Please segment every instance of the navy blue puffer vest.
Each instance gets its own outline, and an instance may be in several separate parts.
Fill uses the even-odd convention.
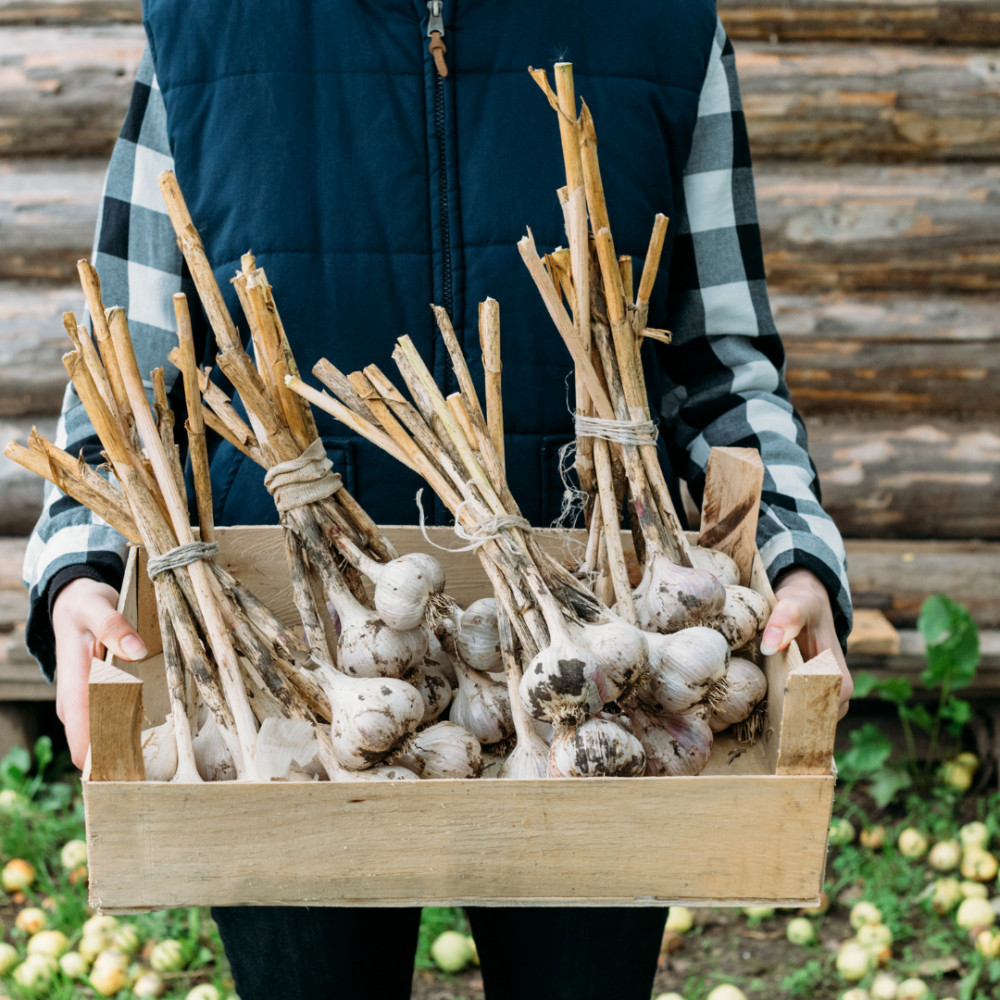
[[[638,275],[655,212],[673,216],[717,19],[712,0],[665,0],[661,2],[443,0],[449,77],[439,77],[427,46],[428,5],[422,0],[197,0],[145,0],[144,19],[167,112],[177,176],[234,317],[243,318],[229,282],[248,248],[266,270],[303,374],[323,355],[348,372],[374,362],[394,378],[390,354],[396,337],[409,333],[447,392],[455,389],[428,305],[433,301],[447,307],[478,379],[477,302],[491,295],[500,302],[509,479],[524,514],[535,524],[551,522],[563,496],[555,456],[572,434],[566,384],[572,366],[515,248],[529,224],[542,251],[566,242],[555,190],[565,182],[556,118],[526,69],[573,61],[577,90],[594,112],[612,226],[619,252],[633,254]],[[349,488],[379,523],[414,523],[417,478],[325,416],[317,414],[324,443]],[[277,519],[259,469],[224,443],[215,450],[212,468],[218,523],[265,523]],[[649,325],[663,326],[672,243],[668,236]]]

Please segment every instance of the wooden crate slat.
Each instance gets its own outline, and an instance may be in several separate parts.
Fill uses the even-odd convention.
[[[142,16],[141,3],[137,0],[0,0],[0,25],[69,24],[79,26],[124,22],[139,24]]]
[[[832,3],[827,0],[718,0],[719,14],[731,37],[739,39],[771,39],[803,41],[888,41],[918,44],[987,45],[1000,43],[1000,2],[994,0],[843,0]]]

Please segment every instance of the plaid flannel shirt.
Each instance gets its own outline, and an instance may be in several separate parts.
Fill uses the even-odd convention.
[[[670,291],[672,343],[660,356],[665,377],[661,427],[672,448],[674,464],[699,504],[709,453],[713,444],[758,448],[766,468],[757,542],[770,578],[793,565],[808,568],[822,580],[831,595],[839,638],[845,643],[852,619],[844,549],[838,530],[820,505],[818,477],[808,454],[804,425],[791,406],[784,378],[784,354],[767,297],[748,141],[731,43],[719,24],[706,74],[677,218]],[[141,62],[125,122],[110,161],[92,255],[106,300],[125,307],[143,373],[161,365],[176,339],[171,297],[178,290],[193,294],[155,178],[172,164],[164,105],[148,50]],[[50,617],[51,601],[62,585],[81,574],[120,586],[126,549],[123,538],[89,511],[51,487],[26,552],[24,575],[30,594],[28,648],[51,678],[55,657]],[[99,462],[100,444],[72,386],[66,391],[56,442],[74,455],[82,450],[89,462]]]

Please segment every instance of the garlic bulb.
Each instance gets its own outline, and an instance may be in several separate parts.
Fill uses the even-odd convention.
[[[725,608],[711,625],[725,636],[732,650],[739,650],[749,644],[763,629],[769,613],[769,608],[765,598],[752,589],[740,586],[726,586]]]
[[[237,776],[235,765],[223,734],[211,714],[206,711],[203,715],[203,720],[197,734],[192,742],[198,772],[205,781],[222,781],[235,780]]]
[[[413,685],[420,692],[425,704],[425,713],[421,724],[428,724],[436,720],[451,703],[453,692],[451,685],[435,662],[425,658],[423,664],[408,671],[402,679]]]
[[[332,711],[330,735],[334,757],[345,768],[360,770],[369,767],[380,760],[420,724],[426,709],[424,701],[417,689],[403,680],[388,677],[374,678],[348,677],[326,663],[318,663],[316,670],[317,678],[330,699]]]
[[[147,781],[171,781],[177,772],[178,758],[176,741],[174,736],[172,719],[168,716],[167,720],[159,726],[141,732],[141,745]]]
[[[634,731],[646,753],[646,776],[687,776],[699,774],[705,767],[709,759],[714,738],[712,732],[704,718],[697,711],[674,716],[652,714],[638,708],[629,707],[628,712],[631,718]]]
[[[459,662],[455,664],[459,684],[449,712],[449,718],[473,734],[484,745],[495,744],[509,737],[514,730],[509,697],[506,684],[497,683],[486,674],[472,669]]]
[[[636,613],[640,627],[647,631],[660,632],[673,632],[689,626],[702,624],[722,611],[725,601],[725,591],[723,586],[710,572],[676,565],[664,556],[658,556],[647,564],[643,578],[634,593]]]
[[[311,762],[317,753],[316,733],[313,724],[305,719],[268,717],[262,723],[255,742],[254,757],[260,777],[265,780],[286,780],[295,763],[303,768]]]
[[[730,656],[729,643],[718,631],[702,626],[695,626],[668,635],[650,634],[647,638],[650,654],[650,669],[646,680],[635,689],[633,696],[642,706],[655,713],[682,714],[710,697],[710,692],[725,678]]]
[[[715,704],[713,712],[709,715],[707,721],[713,732],[718,733],[729,726],[744,721],[767,694],[767,678],[757,665],[746,659],[738,657],[731,657],[726,675],[726,693]]]
[[[464,662],[470,667],[481,672],[491,673],[502,672],[503,668],[501,660],[499,630],[496,602],[494,598],[484,598],[471,603],[459,618],[455,641],[456,650]]]
[[[610,776],[629,777],[642,775],[646,767],[646,757],[641,742],[610,719],[590,718],[577,727],[557,727],[549,753],[549,771],[555,777],[597,777]]]
[[[553,620],[546,614],[551,639],[525,669],[520,688],[521,700],[534,718],[566,726],[578,725],[601,710],[605,704],[616,699],[643,677],[648,665],[648,648],[645,634],[637,628],[618,618],[594,624],[582,624],[564,620]]]
[[[427,629],[428,649],[424,659],[424,668],[433,663],[433,669],[443,675],[452,687],[457,686],[457,675],[451,658],[442,646],[435,633]]]
[[[691,545],[689,552],[693,568],[711,573],[724,585],[739,585],[741,577],[739,568],[734,560],[728,555],[720,550]]]
[[[340,670],[353,677],[399,677],[422,660],[428,649],[427,632],[420,628],[403,631],[392,628],[384,622],[378,613],[364,607],[345,586],[337,591],[333,606],[339,626],[337,660]]]
[[[382,564],[365,562],[361,569],[375,581],[373,600],[375,609],[379,616],[389,627],[402,631],[414,629],[422,624],[428,604],[433,595],[441,591],[444,584],[444,572],[438,560],[426,553],[408,553]]]
[[[505,779],[541,779],[549,776],[549,745],[532,728],[525,730],[519,734],[513,749],[503,762],[499,770],[498,777]]]
[[[452,722],[439,722],[405,738],[386,760],[390,763],[400,765],[423,778],[476,778],[482,773],[483,757],[480,742],[462,726]]]

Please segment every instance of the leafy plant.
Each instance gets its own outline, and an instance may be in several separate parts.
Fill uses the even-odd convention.
[[[958,740],[971,716],[971,704],[954,693],[974,681],[980,660],[978,629],[967,609],[943,595],[935,595],[923,601],[917,626],[925,642],[925,668],[919,676],[927,691],[937,691],[937,700],[929,705],[915,700],[912,685],[907,678],[895,677],[880,680],[868,673],[860,673],[855,679],[855,697],[863,697],[875,694],[894,705],[901,724],[906,745],[906,757],[901,760],[893,759],[893,745],[875,724],[867,724],[849,733],[850,749],[836,756],[840,777],[849,787],[863,781],[865,789],[879,806],[885,807],[903,791],[914,787],[926,793],[940,758],[942,735]],[[927,746],[924,754],[917,754],[916,730],[926,733]]]

